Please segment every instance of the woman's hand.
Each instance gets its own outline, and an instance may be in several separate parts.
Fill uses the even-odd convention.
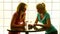
[[[36,24],[35,22],[34,26],[44,26],[40,24]]]
[[[38,24],[36,23],[32,26],[36,26]]]
[[[33,27],[33,25],[29,24],[28,27],[28,29],[32,29]]]

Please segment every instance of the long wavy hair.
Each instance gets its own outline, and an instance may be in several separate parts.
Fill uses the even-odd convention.
[[[24,3],[20,3],[17,8],[18,15],[20,15],[21,11],[24,12],[24,7],[27,5]]]
[[[17,18],[19,18],[22,10],[23,13],[24,11],[24,9],[26,5],[25,3],[20,3],[17,8],[17,12],[18,14]]]

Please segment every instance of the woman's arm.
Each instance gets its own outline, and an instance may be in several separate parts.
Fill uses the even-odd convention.
[[[26,25],[25,20],[26,14],[24,14],[23,19],[23,26],[25,26]]]
[[[18,27],[20,26],[15,24],[17,16],[17,13],[15,13],[12,18],[11,23],[11,27]]]
[[[38,30],[43,31],[44,31],[48,29],[49,29],[51,24],[50,19],[47,19],[46,22],[46,24],[42,25],[37,24],[40,26],[42,26],[42,28]]]
[[[38,18],[36,18],[35,23],[36,25],[38,22]]]
[[[28,29],[30,29],[34,28],[34,25],[35,27],[38,21],[37,17],[33,25],[29,24],[28,27]]]

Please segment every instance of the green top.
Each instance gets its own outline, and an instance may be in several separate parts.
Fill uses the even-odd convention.
[[[40,18],[40,14],[38,13],[37,15],[38,21],[44,24],[46,24],[46,20],[50,18],[49,14],[46,12],[45,11],[44,18],[42,19]],[[50,28],[47,30],[46,29],[46,33],[50,33],[51,32],[56,31],[55,27],[51,24]]]

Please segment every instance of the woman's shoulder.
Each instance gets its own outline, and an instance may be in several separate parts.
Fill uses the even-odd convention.
[[[47,14],[45,15],[47,19],[51,17],[50,16],[49,13],[45,13]]]
[[[13,15],[13,16],[17,16],[18,14],[16,11]]]
[[[46,12],[46,15],[49,16],[50,16],[49,13]]]

